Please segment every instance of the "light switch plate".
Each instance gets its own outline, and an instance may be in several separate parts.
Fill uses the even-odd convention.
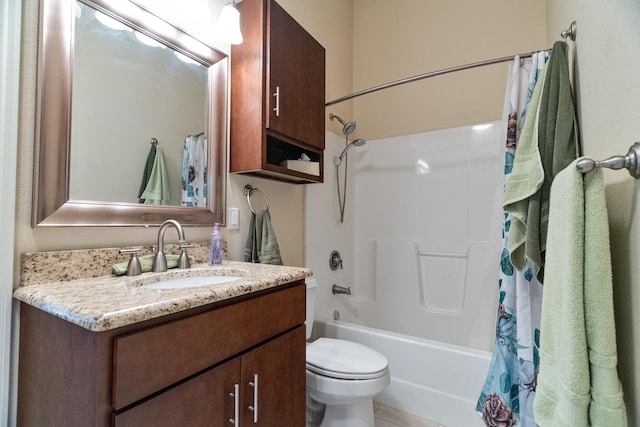
[[[238,230],[239,228],[239,214],[240,216],[239,208],[231,207],[228,210],[228,226],[227,228],[231,230]]]

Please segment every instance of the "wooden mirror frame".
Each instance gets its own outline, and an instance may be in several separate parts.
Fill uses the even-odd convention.
[[[224,224],[226,197],[227,153],[228,75],[229,61],[227,56],[198,40],[140,6],[128,0],[77,0],[114,18],[208,67],[208,117],[207,121],[208,149],[208,181],[209,195],[206,207],[159,206],[153,205],[75,200],[69,199],[72,76],[73,70],[74,10],[75,0],[40,0],[40,15],[36,103],[36,121],[33,192],[32,227],[89,226],[157,226],[167,219],[174,219],[187,226],[211,226],[215,221]]]

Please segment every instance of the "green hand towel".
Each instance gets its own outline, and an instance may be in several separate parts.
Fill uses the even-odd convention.
[[[627,421],[621,386],[616,372],[617,356],[612,291],[611,266],[608,224],[602,173],[598,168],[584,177],[576,168],[576,160],[558,174],[551,187],[546,270],[544,280],[540,340],[540,367],[534,404],[535,421],[542,427],[555,426],[575,427],[580,426],[627,426]]]
[[[279,265],[283,265],[275,233],[271,221],[269,212],[265,210],[259,210],[251,215],[250,223],[244,251],[244,261],[249,262]]]
[[[148,272],[152,270],[152,266],[154,254],[150,254],[139,257],[142,272]],[[117,263],[112,266],[112,274],[116,276],[126,274],[128,265],[128,260],[127,262]],[[178,267],[179,256],[181,255],[167,254],[166,253],[167,267],[169,269]],[[190,263],[193,264],[194,260],[193,256],[189,256]]]

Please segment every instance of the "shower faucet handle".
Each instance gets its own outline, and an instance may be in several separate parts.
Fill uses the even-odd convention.
[[[330,269],[334,271],[338,269],[338,268],[342,269],[343,267],[343,261],[342,261],[340,253],[336,250],[335,250],[331,252],[329,260]]]

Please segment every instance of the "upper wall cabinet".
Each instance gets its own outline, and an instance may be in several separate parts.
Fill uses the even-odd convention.
[[[241,28],[244,39],[243,44],[233,46],[231,52],[231,93],[230,172],[246,173],[298,183],[323,182],[323,152],[325,145],[324,114],[325,110],[325,49],[273,0],[244,0],[237,5],[241,13]],[[311,161],[307,163],[290,162],[301,158],[304,153]]]

